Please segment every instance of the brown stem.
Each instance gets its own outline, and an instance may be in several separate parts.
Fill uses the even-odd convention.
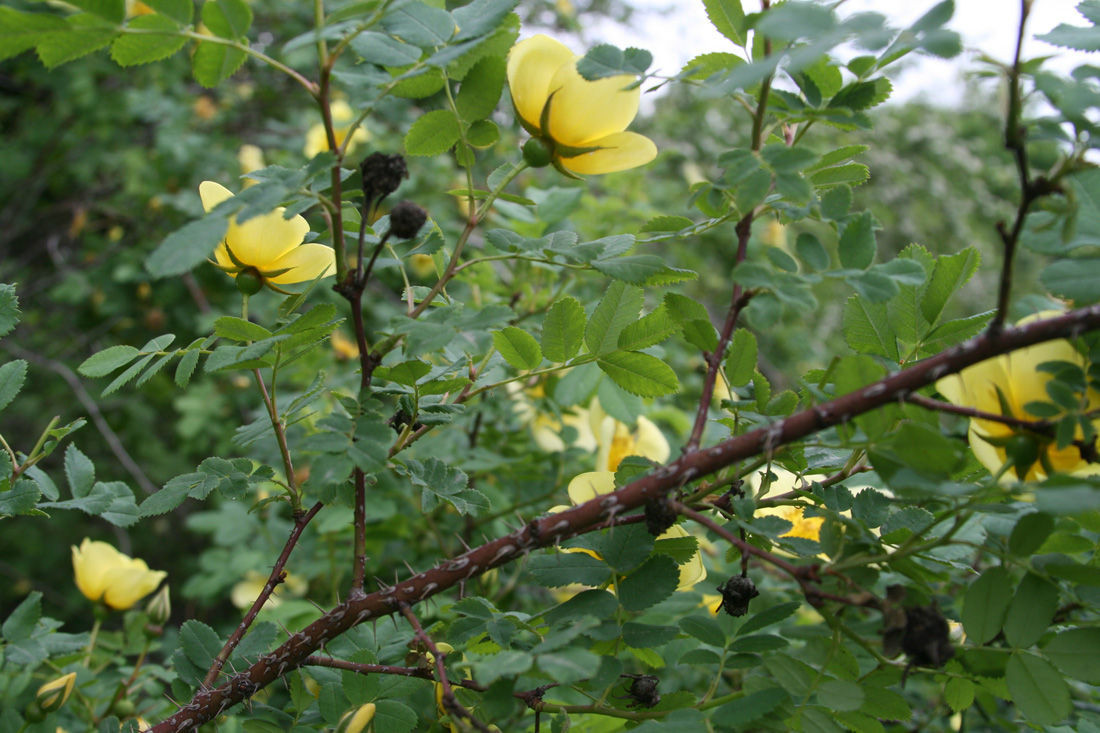
[[[299,507],[300,498],[298,494],[296,481],[291,456],[287,442],[284,428],[278,415],[274,399],[269,393],[260,370],[256,368],[253,372],[264,401],[273,430],[276,436],[281,456],[283,461],[287,484],[293,492],[292,500],[295,508]]]
[[[992,357],[1050,340],[1076,337],[1086,331],[1100,329],[1100,304],[1051,318],[1005,329],[999,334],[985,333],[844,396],[808,408],[785,419],[726,440],[707,449],[687,454],[609,494],[556,514],[543,516],[508,534],[439,563],[435,567],[359,599],[349,598],[216,689],[201,689],[185,707],[152,728],[153,733],[188,733],[299,666],[317,649],[362,622],[394,614],[402,604],[420,603],[469,579],[522,558],[535,549],[554,545],[563,537],[643,506],[647,502],[681,488],[684,484],[761,453],[851,420],[856,416],[891,403],[945,376]]]
[[[950,413],[977,419],[1000,423],[1013,427],[1042,434],[1048,433],[1053,427],[1049,421],[1043,420],[1026,420],[982,411],[972,407],[960,406],[915,394],[906,395],[903,400],[930,410]]]
[[[247,613],[214,660],[203,681],[202,688],[208,688],[213,685],[228,658],[239,643],[274,590],[276,586],[284,581],[286,576],[284,568],[304,529],[322,507],[322,503],[318,502],[306,512],[296,517],[294,526],[282,551],[274,566],[265,586]]]

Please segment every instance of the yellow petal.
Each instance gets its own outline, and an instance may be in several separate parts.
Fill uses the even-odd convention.
[[[560,66],[551,80],[549,90],[553,94],[547,130],[542,131],[559,143],[572,146],[585,146],[594,144],[602,138],[624,131],[637,114],[640,97],[640,87],[626,90],[637,79],[631,75],[619,75],[593,81],[586,80],[577,72],[575,63]]]
[[[127,565],[110,571],[107,576],[109,587],[104,596],[104,601],[111,607],[117,610],[123,610],[128,609],[155,589],[168,574],[163,571],[151,571],[143,560],[127,558]]]
[[[577,505],[584,503],[600,495],[611,493],[615,488],[614,474],[607,471],[595,471],[581,474],[572,479],[568,487],[568,494],[572,502]]]
[[[653,160],[657,154],[657,148],[651,140],[641,135],[630,132],[619,132],[600,139],[590,144],[602,146],[600,150],[590,152],[574,157],[560,159],[561,165],[572,173],[591,175],[610,173],[629,169],[643,165]]]
[[[106,589],[105,577],[109,570],[118,564],[121,553],[109,544],[85,538],[79,548],[72,546],[72,555],[76,585],[83,595],[90,600],[97,601],[101,599]]]
[[[334,273],[335,263],[335,251],[331,248],[320,244],[310,243],[294,247],[286,254],[270,263],[265,269],[275,271],[290,268],[287,272],[267,279],[277,284],[295,283],[311,281],[321,274],[330,275]]]
[[[549,95],[550,83],[559,68],[567,64],[574,64],[578,57],[568,48],[559,42],[544,35],[536,35],[517,44],[510,50],[507,65],[507,77],[512,98],[517,111],[527,124],[536,128],[540,126],[541,114]]]
[[[300,244],[309,230],[309,225],[302,216],[297,215],[288,220],[283,217],[284,209],[280,207],[269,213],[254,217],[241,224],[234,220],[230,221],[225,241],[235,257],[241,262],[263,271],[276,269],[273,264]],[[295,283],[301,280],[290,280]]]
[[[679,566],[679,580],[677,590],[688,590],[706,578],[707,574],[699,552],[695,552],[687,563]],[[676,538],[689,537],[690,535],[684,528],[678,525],[674,525],[656,539],[658,540]]]
[[[233,193],[223,186],[213,181],[203,181],[199,186],[201,200],[205,211],[209,212],[220,203],[225,200],[233,197]]]
[[[318,123],[311,126],[307,131],[305,135],[305,144],[303,150],[304,155],[307,159],[311,159],[322,152],[329,150],[326,132],[323,123]]]
[[[635,455],[660,463],[667,461],[671,452],[669,444],[660,429],[648,418],[641,415],[638,419],[635,434]]]

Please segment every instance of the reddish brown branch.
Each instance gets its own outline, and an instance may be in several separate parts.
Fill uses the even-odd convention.
[[[565,511],[535,519],[518,530],[466,552],[402,582],[357,599],[348,599],[215,690],[199,690],[190,703],[153,728],[154,733],[181,733],[191,731],[297,667],[323,645],[361,622],[394,614],[402,603],[417,604],[462,582],[525,556],[531,550],[555,544],[559,539],[630,511],[691,481],[751,457],[850,420],[859,415],[895,402],[943,377],[994,356],[1055,339],[1076,337],[1087,331],[1100,329],[1100,304],[1005,330],[996,335],[988,332],[842,397],[811,407],[775,423],[729,439],[707,449],[685,455],[614,492]]]
[[[213,662],[203,681],[203,688],[213,685],[228,658],[239,643],[274,590],[286,577],[285,566],[304,529],[322,507],[322,503],[318,502],[306,512],[296,517],[294,527],[261,592]]]
[[[964,406],[959,406],[949,403],[936,400],[915,394],[905,396],[904,401],[935,411],[946,412],[977,419],[1000,423],[1013,427],[1038,433],[1047,433],[1053,428],[1052,424],[1045,420],[1026,420],[987,412]]]

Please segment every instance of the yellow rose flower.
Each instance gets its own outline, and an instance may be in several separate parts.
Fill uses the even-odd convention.
[[[606,470],[581,474],[574,478],[568,486],[568,494],[573,505],[578,505],[615,490],[615,474]],[[679,582],[676,590],[688,590],[706,578],[706,571],[699,552],[695,552],[688,562],[679,566]],[[657,540],[687,537],[691,535],[679,525],[674,525],[657,538]],[[598,555],[592,551],[577,548],[571,551],[583,552],[599,559]],[[551,512],[560,511],[568,507],[552,507]]]
[[[331,103],[330,108],[337,146],[343,146],[349,132],[352,122],[356,115],[353,109],[343,100],[337,100]],[[305,137],[304,155],[310,160],[319,153],[329,150],[327,137],[323,123],[317,123],[308,130]],[[355,130],[345,148],[345,154],[350,153],[358,144],[367,142],[370,138],[368,131],[361,124]]]
[[[77,674],[74,671],[44,684],[37,689],[35,701],[43,712],[52,712],[60,709],[68,699],[73,690]]]
[[[936,382],[936,389],[951,403],[989,413],[1025,420],[1037,419],[1023,408],[1028,402],[1050,402],[1046,387],[1053,375],[1036,370],[1044,362],[1061,361],[1087,368],[1087,362],[1067,340],[1055,340],[1042,343],[981,362]],[[1007,461],[1005,446],[994,443],[1021,434],[1018,428],[998,422],[973,417],[969,424],[970,446],[978,460],[995,476]],[[1073,444],[1059,450],[1053,442],[1041,441],[1039,458],[1026,472],[1022,480],[1034,481],[1046,479],[1050,468],[1053,472],[1080,475],[1100,475],[1100,464],[1088,463]],[[1100,408],[1100,393],[1089,388],[1083,412]],[[1059,311],[1045,311],[1021,320],[1018,325],[1058,315]],[[1009,472],[1005,472],[1000,481],[1007,482],[1013,480]],[[1100,418],[1093,423],[1100,430]]]
[[[216,265],[235,278],[242,272],[249,272],[258,277],[264,286],[283,293],[275,284],[287,284],[313,280],[323,272],[326,276],[334,273],[335,254],[333,249],[317,243],[301,243],[310,228],[304,217],[297,215],[288,220],[282,215],[285,210],[281,207],[270,213],[252,218],[241,224],[231,219],[225,239],[215,250]],[[228,189],[213,181],[204,181],[200,186],[200,194],[204,208],[208,212],[233,195]]]
[[[616,471],[624,458],[628,456],[637,456],[659,463],[665,463],[671,455],[671,449],[661,430],[648,418],[640,416],[633,431],[625,424],[608,415],[603,409],[598,400],[594,399],[589,408],[591,429],[598,447],[596,466],[598,471]]]
[[[513,400],[513,410],[521,421],[529,426],[536,444],[547,453],[564,452],[569,447],[577,447],[590,452],[596,450],[597,446],[596,440],[590,426],[589,412],[583,408],[572,408],[559,417],[547,413],[539,412],[531,401],[546,396],[542,383],[525,389],[517,383],[513,382],[506,385],[506,389]],[[565,426],[572,428],[577,432],[572,442],[567,446],[561,436]]]
[[[805,517],[803,507],[790,505],[760,508],[753,513],[757,516],[777,516],[792,523],[792,528],[779,537],[798,537],[819,542],[821,526],[824,522],[824,517]],[[802,482],[796,474],[773,465],[769,470],[778,477],[769,486],[767,493],[762,498],[773,498],[790,492],[801,486]],[[762,474],[758,472],[748,477],[754,493],[759,490],[762,480]]]
[[[235,584],[231,590],[230,600],[235,607],[242,610],[249,609],[263,590],[268,580],[268,576],[252,569],[245,572],[244,579]],[[308,582],[302,578],[288,573],[283,582],[277,586],[264,604],[264,608],[277,608],[283,601],[277,594],[287,594],[297,597],[303,596],[308,589]]]
[[[374,718],[376,713],[376,703],[366,703],[353,710],[349,711],[342,716],[336,729],[337,733],[363,733]]]
[[[72,546],[72,555],[76,586],[91,601],[102,601],[114,610],[127,610],[155,589],[168,574],[163,571],[151,571],[143,560],[131,558],[123,554],[109,544],[85,538],[79,548]]]
[[[636,115],[639,107],[640,88],[627,89],[637,80],[633,75],[619,75],[592,81],[585,80],[577,71],[576,63],[579,57],[563,44],[544,35],[536,35],[517,44],[510,51],[507,64],[507,77],[515,110],[524,128],[546,146],[555,167],[567,174],[600,174],[630,169],[652,161],[658,152],[654,143],[642,135],[625,131]]]

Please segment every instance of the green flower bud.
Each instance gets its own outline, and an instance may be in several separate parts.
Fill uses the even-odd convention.
[[[76,673],[72,672],[41,685],[36,693],[35,702],[42,711],[47,713],[56,711],[62,707],[68,699],[75,685]]]
[[[534,168],[539,168],[547,166],[551,163],[553,156],[550,144],[546,141],[540,138],[531,138],[522,147],[523,158],[528,165]]]
[[[247,296],[251,296],[256,294],[264,287],[264,279],[255,267],[249,267],[237,273],[235,280],[237,288],[241,293]]]
[[[170,617],[171,609],[168,585],[164,585],[156,595],[154,595],[147,605],[145,610],[151,622],[159,626],[166,624]]]

